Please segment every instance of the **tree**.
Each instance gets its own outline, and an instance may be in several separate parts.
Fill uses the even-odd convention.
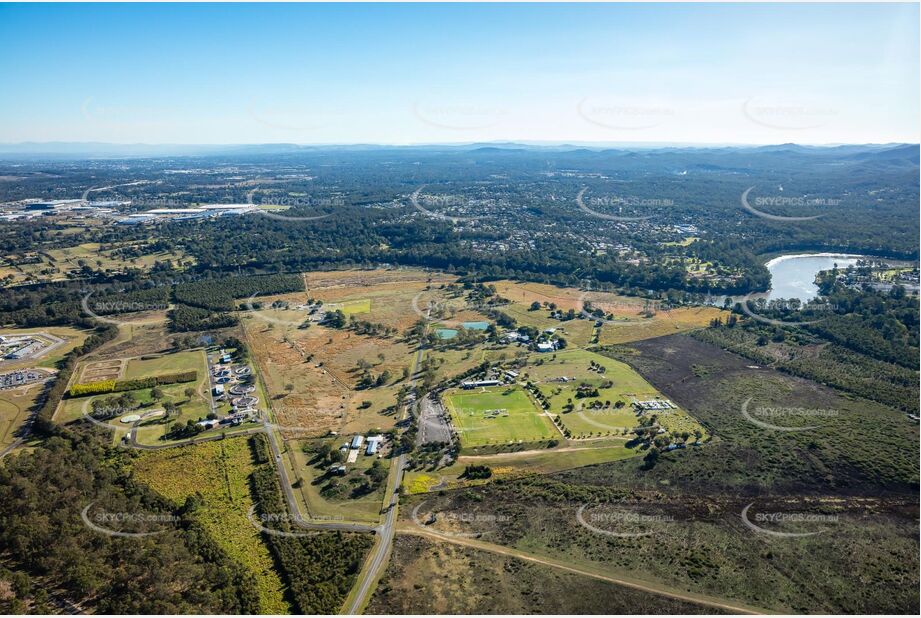
[[[153,387],[150,392],[150,397],[156,401],[161,400],[164,396],[163,390],[158,387]]]
[[[184,394],[187,399],[191,400],[193,396],[194,396],[196,391],[192,388],[190,387],[183,390]]]

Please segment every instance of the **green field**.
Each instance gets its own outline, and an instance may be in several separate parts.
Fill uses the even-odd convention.
[[[534,442],[551,439],[560,436],[549,419],[540,412],[521,387],[500,387],[455,392],[445,395],[444,400],[456,427],[463,447],[473,447],[521,442]]]
[[[638,422],[632,403],[637,400],[648,400],[665,397],[628,365],[610,358],[586,350],[568,349],[554,354],[532,356],[532,363],[526,369],[527,376],[549,401],[551,414],[558,415],[565,427],[569,429],[573,437],[585,437],[596,435],[620,434],[637,426]],[[656,414],[660,424],[670,432],[693,431],[700,427],[685,411],[674,409]],[[597,388],[599,393],[597,397],[575,397],[579,384],[587,384]],[[589,369],[592,361],[605,368],[604,374]],[[606,406],[597,410],[591,407],[594,402],[600,402]],[[571,401],[574,407],[572,411],[566,412],[565,407]],[[614,383],[606,388],[601,388],[607,382]],[[618,401],[622,402],[622,407],[615,407]],[[556,381],[566,377],[568,382]]]
[[[349,300],[333,303],[329,303],[326,307],[327,310],[340,310],[347,316],[359,314],[370,313],[371,311],[371,298],[363,298],[365,299]]]
[[[194,370],[199,372],[199,378],[203,377],[202,373],[207,371],[201,351],[187,351],[150,358],[133,358],[128,361],[123,379],[141,378]]]

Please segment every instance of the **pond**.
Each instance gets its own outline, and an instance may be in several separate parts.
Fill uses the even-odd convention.
[[[796,298],[804,303],[818,296],[818,288],[814,283],[816,276],[820,271],[833,269],[836,264],[840,269],[854,264],[861,259],[868,259],[867,256],[848,254],[818,253],[820,254],[801,254],[780,256],[769,261],[766,265],[771,274],[771,287],[766,298],[772,300],[783,298],[787,299]]]

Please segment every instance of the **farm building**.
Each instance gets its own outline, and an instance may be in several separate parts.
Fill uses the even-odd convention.
[[[356,449],[360,449],[364,442],[364,437],[360,435],[353,436],[351,443],[351,448]]]
[[[491,380],[466,381],[461,384],[462,388],[470,390],[469,389],[480,387],[498,386],[500,383],[499,381],[494,379],[489,379]]]

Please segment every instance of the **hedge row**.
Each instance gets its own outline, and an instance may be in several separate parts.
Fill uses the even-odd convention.
[[[88,383],[73,384],[69,392],[70,397],[77,397],[114,392],[130,391],[164,385],[198,381],[198,372],[194,370],[136,379],[124,380],[107,380]]]

